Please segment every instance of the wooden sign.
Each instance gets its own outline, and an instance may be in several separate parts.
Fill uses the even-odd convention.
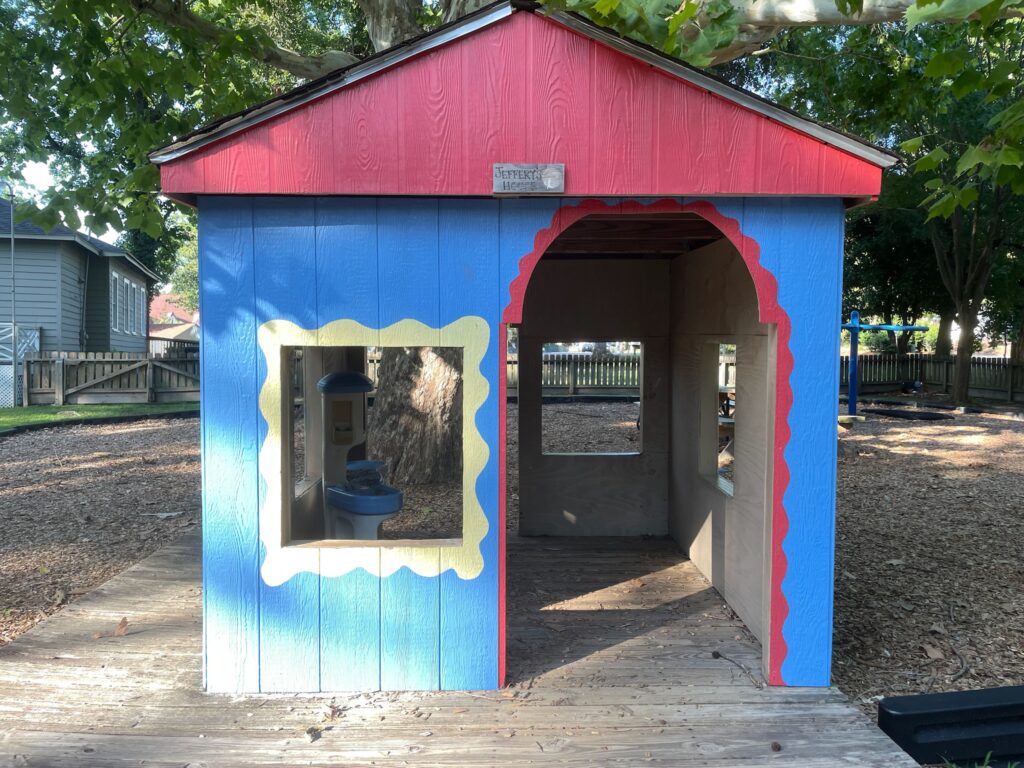
[[[565,165],[560,163],[521,164],[513,163],[494,163],[493,168],[493,194],[558,194],[565,192]]]

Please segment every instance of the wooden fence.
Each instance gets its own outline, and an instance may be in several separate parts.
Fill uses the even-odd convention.
[[[641,354],[606,355],[596,356],[573,353],[544,353],[542,365],[542,387],[545,395],[621,395],[638,397],[640,392],[641,370]],[[518,392],[519,374],[518,354],[509,354],[506,363],[507,391],[513,395]],[[735,357],[731,355],[722,359],[719,372],[719,386],[735,386]]]
[[[194,340],[176,339],[148,336],[147,341],[147,347],[150,355],[158,357],[199,357],[199,342]]]
[[[864,354],[858,356],[858,381],[861,392],[892,390],[906,381],[922,381],[928,390],[945,393],[951,391],[955,364],[953,358],[941,358],[931,354],[915,354],[901,356],[894,354]],[[1024,366],[1016,364],[1005,358],[976,356],[972,359],[970,375],[970,396],[1016,402],[1024,401]],[[845,391],[849,382],[849,356],[840,356],[840,390]]]
[[[156,356],[145,353],[107,352],[53,352],[38,354],[24,361],[23,372],[24,405],[150,402],[186,402],[199,400],[199,361],[197,355],[175,356],[170,352]]]

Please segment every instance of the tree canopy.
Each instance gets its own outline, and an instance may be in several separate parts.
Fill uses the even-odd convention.
[[[18,178],[28,161],[46,162],[57,182],[44,196],[42,211],[23,209],[42,225],[63,221],[74,228],[140,230],[155,238],[167,233],[172,209],[157,198],[158,174],[145,155],[217,116],[227,114],[463,14],[484,3],[477,0],[0,0],[0,44],[13,77],[0,95],[0,174]],[[972,94],[985,107],[986,129],[973,138],[939,144],[926,124],[913,136],[865,132],[887,143],[921,137],[918,145],[909,145],[920,169],[942,165],[945,155],[964,158],[934,190],[941,214],[948,215],[951,203],[971,202],[976,176],[1024,190],[1020,133],[1024,128],[1024,111],[1019,102],[1019,6],[1013,2],[968,0],[814,0],[803,5],[769,0],[583,0],[548,0],[548,7],[570,9],[701,65],[751,53],[775,70],[777,85],[786,84],[794,57],[812,55],[821,69],[814,86],[828,86],[840,127],[856,129],[865,120],[886,124],[901,102],[875,103],[873,90],[902,68],[922,75],[913,84],[904,78],[884,86],[909,104],[925,105],[941,90],[944,101]],[[974,20],[945,28],[930,21],[969,17]],[[800,85],[789,81],[791,101],[799,102]],[[907,16],[908,24],[878,26]],[[844,76],[844,70],[858,71],[859,81]]]
[[[720,73],[814,117],[906,153],[909,167],[891,175],[881,205],[852,219],[850,231],[858,236],[849,256],[856,301],[905,319],[932,300],[925,295],[941,284],[963,327],[973,330],[984,307],[994,319],[997,306],[1012,308],[1024,190],[1024,111],[1020,80],[1024,54],[1021,0],[814,0],[798,4],[776,0],[546,0],[547,9],[569,9],[700,66],[717,65]],[[58,222],[103,233],[109,226],[124,232],[123,240],[163,277],[170,276],[188,239],[188,218],[158,196],[158,174],[146,154],[215,118],[238,110],[477,8],[483,0],[0,0],[0,47],[14,76],[0,95],[0,174],[18,178],[29,161],[45,162],[56,180],[40,211],[26,205],[21,211],[43,226]],[[930,241],[936,271],[925,276],[924,262],[907,254],[924,250]],[[914,214],[915,197],[928,213]]]

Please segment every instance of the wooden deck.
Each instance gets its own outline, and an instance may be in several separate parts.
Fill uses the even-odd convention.
[[[759,671],[760,647],[691,565],[667,541],[525,540],[510,543],[509,582],[509,689],[500,692],[223,697],[201,693],[199,538],[190,535],[122,574],[0,650],[0,766],[218,766],[222,765],[465,766],[571,765],[578,766],[883,766],[890,768],[915,765],[835,690],[764,688]],[[124,615],[129,621],[127,635],[95,638],[95,632],[111,633]]]

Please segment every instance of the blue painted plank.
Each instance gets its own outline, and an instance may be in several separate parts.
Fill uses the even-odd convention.
[[[438,203],[437,199],[399,198],[378,200],[378,246],[381,343],[385,346],[407,345],[409,340],[400,332],[389,331],[389,326],[403,320],[417,320],[433,330],[439,328],[439,304]],[[419,576],[405,567],[395,570],[395,564],[414,558],[431,558],[438,564],[439,553],[436,548],[425,551],[421,548],[388,548],[381,552],[382,574],[392,573],[382,578],[381,607],[381,686],[386,689],[435,689],[439,687],[439,608],[440,580],[438,576]],[[426,335],[433,347],[439,345],[440,335],[436,330]]]
[[[399,320],[414,319],[436,329],[439,322],[438,205],[437,199],[412,198],[383,198],[378,201],[378,235],[380,310],[380,322],[383,330]],[[387,339],[383,338],[383,344],[388,345]]]
[[[532,252],[536,235],[541,230],[551,225],[554,215],[562,203],[558,198],[511,198],[499,200],[499,225],[500,281],[501,285],[500,302],[503,313],[510,300],[509,287],[519,274],[521,258]]]
[[[204,670],[207,690],[214,692],[254,692],[259,690],[258,543],[257,454],[257,379],[251,201],[235,198],[202,198],[199,202],[199,260],[203,330],[201,345],[203,375],[201,384],[203,511]]]
[[[256,317],[258,325],[273,319],[287,319],[307,329],[316,328],[316,303],[310,299],[316,284],[314,221],[314,201],[309,198],[256,198],[253,202],[253,239],[256,286]],[[319,577],[317,573],[300,572],[278,586],[269,586],[260,578],[260,690],[266,692],[314,691],[319,689],[319,636],[320,600]],[[259,381],[265,381],[268,365],[279,361],[266,361],[261,354],[258,361]],[[262,417],[258,421],[260,444],[266,436],[267,424]],[[266,485],[260,482],[261,507],[266,495]]]
[[[351,565],[354,560],[362,566],[341,576],[322,576],[321,580],[320,691],[352,691],[375,690],[381,688],[380,667],[381,580],[379,576],[380,549],[324,549],[321,553],[322,568],[328,573],[333,562]]]
[[[440,580],[437,576],[423,577],[404,566],[382,580],[381,597],[381,687],[385,690],[435,690],[439,688],[439,648]],[[382,571],[387,572],[391,564],[401,559],[406,548],[381,550]],[[429,549],[439,558],[439,549]]]
[[[380,318],[377,243],[377,198],[316,198],[316,308],[319,326],[342,318],[354,320],[368,327],[380,328]]]
[[[779,280],[779,303],[791,320],[790,348],[795,362],[790,381],[794,400],[788,417],[792,437],[784,451],[790,477],[784,499],[790,526],[783,547],[788,562],[782,588],[790,610],[782,629],[788,651],[782,666],[782,678],[787,685],[828,686],[830,678],[834,552],[836,420],[838,413],[838,358],[844,213],[841,201],[830,199],[747,199],[744,204],[743,232],[759,241],[762,262]]]
[[[320,689],[327,691],[374,690],[380,688],[380,621],[381,607],[380,550],[321,549],[321,573],[339,572],[357,562],[362,566],[338,576],[322,576],[320,584]],[[317,321],[319,326],[341,319],[350,319],[372,328],[379,328],[379,306],[377,240],[377,200],[372,198],[319,198],[316,202],[316,223]]]
[[[450,550],[441,549],[440,640],[440,684],[442,689],[457,690],[492,689],[498,686],[498,632],[499,618],[498,549],[499,477],[498,383],[499,362],[498,341],[500,322],[499,202],[495,200],[442,200],[439,210],[439,236],[441,283],[440,306],[442,327],[464,316],[482,316],[490,325],[490,341],[481,368],[489,384],[488,398],[476,414],[475,423],[488,448],[487,464],[475,481],[476,493],[487,518],[488,531],[481,545],[484,569],[475,579],[463,579],[445,563]],[[459,341],[442,333],[441,345],[455,345]]]

